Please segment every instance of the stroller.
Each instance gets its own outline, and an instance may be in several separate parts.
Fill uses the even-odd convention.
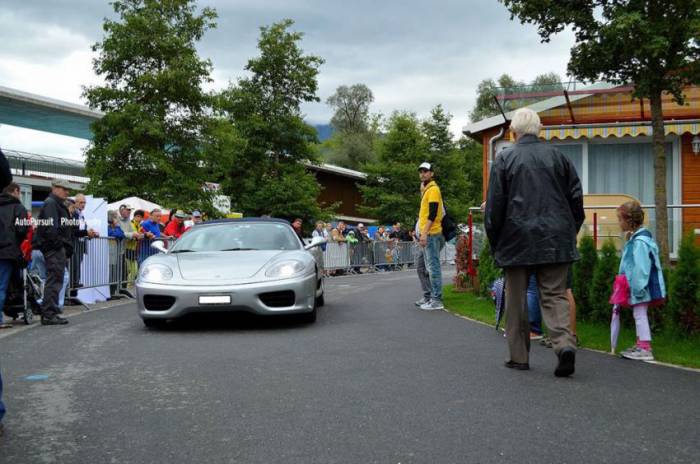
[[[15,321],[21,318],[27,326],[32,323],[34,319],[34,315],[40,315],[40,307],[39,302],[43,295],[43,289],[44,283],[37,274],[30,272],[26,269],[22,269],[20,273],[16,274],[10,280],[3,313]]]

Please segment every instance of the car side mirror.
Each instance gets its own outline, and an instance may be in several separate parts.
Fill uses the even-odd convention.
[[[163,253],[167,253],[167,249],[163,241],[159,240],[158,241],[154,241],[151,245],[151,247]]]
[[[305,245],[304,249],[306,250],[310,250],[314,248],[324,244],[327,243],[327,239],[320,237],[314,237],[309,245]]]

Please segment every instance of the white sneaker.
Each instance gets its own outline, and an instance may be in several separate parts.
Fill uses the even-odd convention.
[[[621,353],[622,357],[627,359],[645,361],[653,361],[654,357],[651,350],[645,350],[636,346]]]
[[[415,306],[420,307],[425,304],[428,303],[429,303],[430,299],[424,297],[415,302]]]
[[[442,302],[438,300],[433,300],[431,299],[430,301],[420,306],[420,309],[427,311],[439,310],[443,310],[444,306]]]

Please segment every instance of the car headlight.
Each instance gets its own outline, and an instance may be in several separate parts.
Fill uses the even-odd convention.
[[[266,272],[266,277],[279,278],[287,278],[292,277],[303,272],[305,268],[305,264],[300,261],[294,260],[286,260],[273,264]]]
[[[155,283],[158,283],[170,280],[173,276],[173,272],[171,268],[165,265],[161,264],[151,264],[143,267],[140,273],[140,277],[143,281]]]

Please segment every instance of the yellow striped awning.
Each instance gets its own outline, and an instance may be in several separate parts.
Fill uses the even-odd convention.
[[[545,128],[540,132],[540,137],[546,140],[558,139],[561,140],[567,139],[592,138],[622,137],[629,136],[633,137],[640,136],[650,136],[652,132],[651,124],[637,125],[633,124],[627,125],[609,125],[601,124],[600,126],[590,125],[579,127],[574,126]],[[681,135],[687,133],[694,134],[700,134],[700,122],[696,121],[690,122],[666,122],[664,127],[666,135]]]

